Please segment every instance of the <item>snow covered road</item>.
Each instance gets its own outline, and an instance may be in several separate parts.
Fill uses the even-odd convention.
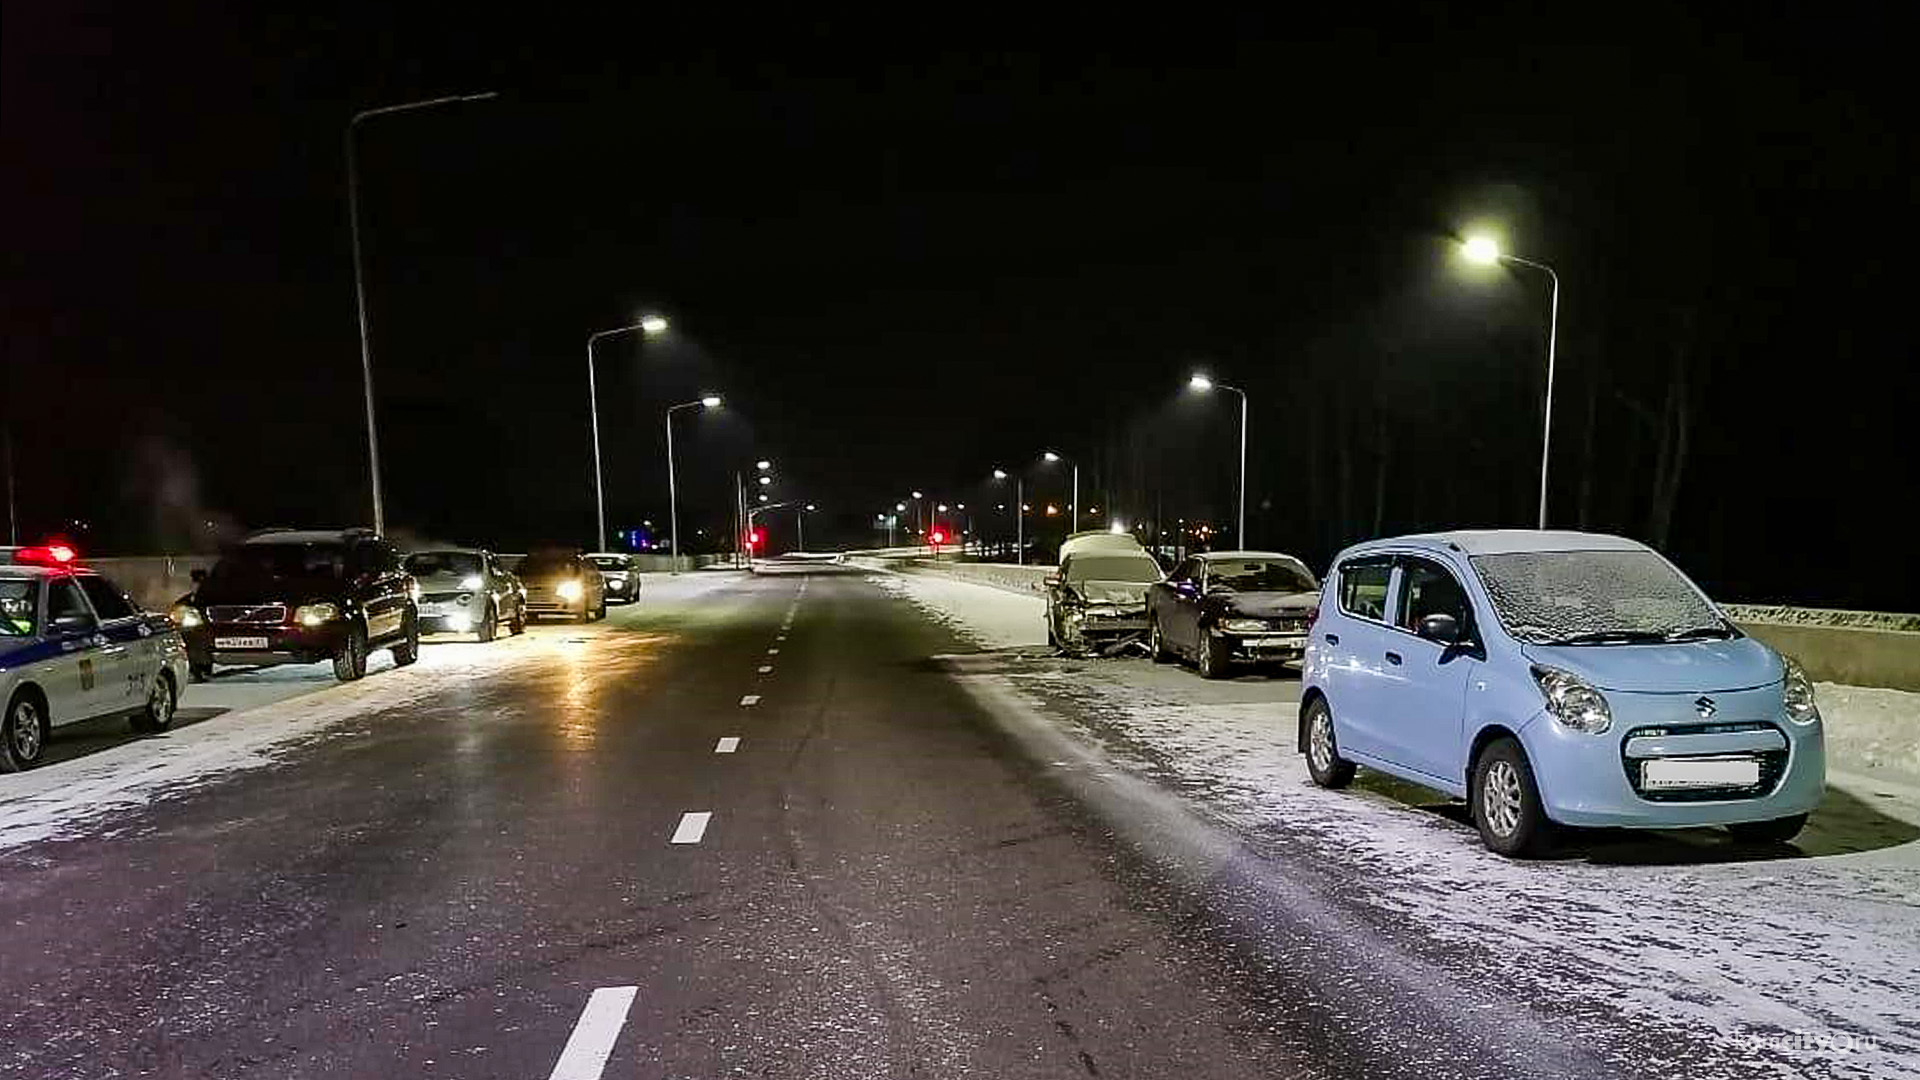
[[[1073,661],[1046,655],[1041,600],[962,582],[907,575],[879,575],[874,580],[993,652],[948,661],[961,678],[1013,698],[1128,769],[1179,793],[1204,817],[1265,858],[1335,868],[1347,886],[1338,898],[1391,940],[1441,963],[1470,985],[1495,986],[1573,1039],[1609,1047],[1627,1033],[1645,1033],[1644,1053],[1677,1046],[1674,1059],[1633,1064],[1678,1076],[1920,1076],[1920,783],[1920,695],[1821,685],[1833,763],[1827,800],[1792,847],[1760,850],[1735,846],[1720,831],[1582,831],[1550,862],[1514,863],[1484,851],[1457,804],[1368,772],[1347,792],[1313,787],[1293,746],[1298,682],[1261,672],[1218,684],[1143,660]]]

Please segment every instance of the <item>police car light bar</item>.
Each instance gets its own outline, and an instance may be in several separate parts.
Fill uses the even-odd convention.
[[[0,548],[0,562],[10,562],[21,565],[62,566],[72,565],[78,561],[77,552],[67,544],[55,543],[46,545],[11,548]]]

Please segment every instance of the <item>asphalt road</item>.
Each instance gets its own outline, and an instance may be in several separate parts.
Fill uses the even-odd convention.
[[[541,627],[536,654],[359,716],[261,766],[112,817],[84,834],[0,850],[0,1075],[46,1079],[119,1077],[1154,1077],[1616,1075],[1521,1016],[1499,1016],[1497,992],[1459,985],[1347,919],[1328,900],[1340,884],[1251,857],[1152,787],[981,699],[941,656],[966,650],[946,630],[852,574],[815,571],[705,577],[696,588],[660,590],[596,628]]]

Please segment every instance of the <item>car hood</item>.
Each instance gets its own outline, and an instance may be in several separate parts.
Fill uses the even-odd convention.
[[[1102,603],[1144,605],[1146,593],[1151,583],[1117,581],[1085,580],[1070,582],[1073,589],[1090,603]]]
[[[1237,615],[1260,618],[1271,618],[1293,616],[1305,616],[1318,601],[1318,592],[1269,592],[1261,591],[1211,595],[1208,600],[1218,613],[1225,615]]]
[[[345,590],[341,582],[325,579],[286,578],[269,581],[253,581],[226,583],[210,580],[199,584],[191,595],[191,602],[199,606],[241,606],[283,603],[296,605],[315,602],[335,602]]]
[[[1781,681],[1785,668],[1778,654],[1756,639],[1750,637],[1725,640],[1708,640],[1667,644],[1626,644],[1560,646],[1524,644],[1521,651],[1531,662],[1572,672],[1602,690],[1655,693],[1700,693],[1748,689]]]
[[[463,581],[470,575],[452,572],[439,572],[426,575],[413,575],[422,588],[435,591],[445,591],[458,589]],[[481,574],[482,588],[486,588],[487,578]]]

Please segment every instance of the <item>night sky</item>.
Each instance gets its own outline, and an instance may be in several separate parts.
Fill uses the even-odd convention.
[[[361,131],[362,206],[389,526],[398,534],[517,549],[540,542],[590,543],[593,523],[583,349],[587,334],[657,310],[674,320],[671,339],[605,341],[599,354],[610,525],[666,521],[662,409],[713,388],[728,407],[677,420],[684,539],[726,533],[731,471],[764,456],[778,463],[775,496],[820,503],[807,539],[870,542],[872,516],[913,488],[983,508],[992,468],[1029,469],[1030,498],[1064,503],[1063,471],[1033,465],[1050,446],[1082,460],[1083,503],[1155,528],[1232,520],[1236,406],[1182,389],[1200,366],[1252,398],[1251,539],[1323,566],[1338,546],[1380,533],[1533,523],[1548,291],[1541,276],[1464,268],[1453,239],[1482,224],[1562,278],[1552,521],[1655,541],[1719,599],[1920,611],[1910,533],[1916,381],[1909,320],[1914,193],[1902,30],[1874,13],[1742,25],[1607,9],[1559,23],[1427,13],[1369,27],[1169,19],[952,9],[774,25],[738,11],[727,23],[590,15],[508,24],[454,5],[397,16],[373,6],[318,18],[266,9],[11,3],[0,9],[0,204],[6,208],[3,413],[13,441],[23,541],[62,530],[102,553],[205,547],[218,529],[370,519],[341,139],[355,110],[453,93],[499,91],[500,99],[373,121]]]

